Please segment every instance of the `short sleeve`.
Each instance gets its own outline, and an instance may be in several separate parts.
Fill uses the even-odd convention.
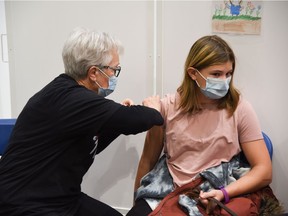
[[[263,139],[260,123],[256,113],[251,104],[246,100],[242,98],[241,98],[238,105],[236,112],[237,112],[238,124],[237,126],[238,128],[239,139],[240,143],[250,142],[256,140]]]
[[[161,107],[160,112],[164,120],[164,125],[166,125],[167,117],[171,112],[176,112],[177,110],[176,104],[177,105],[176,99],[176,95],[174,94],[167,94],[161,99],[160,104],[161,102]]]

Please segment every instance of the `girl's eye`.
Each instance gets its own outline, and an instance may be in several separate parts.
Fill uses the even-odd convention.
[[[232,76],[232,72],[230,72],[226,74],[226,76],[227,78]]]
[[[215,77],[220,77],[222,75],[219,73],[213,73],[212,75]]]

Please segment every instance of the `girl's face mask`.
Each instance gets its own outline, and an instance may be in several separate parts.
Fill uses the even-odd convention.
[[[201,88],[197,81],[198,80],[195,80],[202,93],[207,97],[211,99],[219,99],[224,97],[227,93],[229,89],[229,85],[231,80],[231,76],[225,79],[215,78],[207,77],[206,79],[197,69],[197,71],[200,75],[206,82],[206,84],[205,88]]]

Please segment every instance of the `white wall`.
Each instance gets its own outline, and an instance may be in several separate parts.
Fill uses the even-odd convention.
[[[9,73],[8,54],[8,49],[7,38],[6,25],[5,6],[4,1],[0,1],[0,54],[0,118],[10,118],[11,116],[11,107],[10,86],[9,81],[10,79]]]
[[[61,56],[62,45],[69,32],[76,26],[84,26],[110,32],[122,40],[125,47],[125,53],[121,60],[123,71],[120,76],[117,91],[110,97],[118,101],[130,96],[138,104],[147,96],[155,92],[153,82],[157,82],[157,92],[161,95],[174,92],[182,79],[184,63],[187,54],[193,42],[200,37],[207,34],[211,34],[212,1],[166,1],[157,3],[157,27],[154,32],[153,19],[154,5],[152,1],[90,1],[86,2],[68,1],[59,2],[39,1],[7,1],[6,6],[11,83],[12,116],[16,117],[30,97],[53,78],[63,71]],[[259,117],[263,129],[270,137],[274,145],[274,152],[273,165],[274,170],[272,187],[278,197],[284,204],[288,212],[287,186],[288,178],[287,150],[288,134],[286,129],[288,101],[285,86],[288,77],[286,70],[288,28],[286,23],[288,19],[288,2],[282,1],[263,1],[262,34],[257,36],[237,35],[220,35],[232,45],[237,57],[236,84],[244,95],[253,105]],[[121,136],[98,157],[83,180],[83,190],[92,196],[115,207],[128,209],[132,206],[133,187],[138,161],[142,150],[145,133],[134,136]],[[157,54],[153,50],[153,36],[158,39]],[[154,78],[154,68],[158,70]],[[157,65],[153,64],[155,58]]]

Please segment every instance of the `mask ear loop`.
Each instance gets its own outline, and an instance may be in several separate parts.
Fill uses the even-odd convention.
[[[207,79],[207,78],[204,77],[198,69],[195,69],[198,74],[205,80],[206,83]],[[201,87],[196,79],[195,80],[195,81],[198,87],[201,88]],[[206,88],[206,84],[205,82],[205,86]]]
[[[197,73],[206,81],[207,81],[207,78],[204,77],[200,71],[196,69]]]
[[[99,71],[109,79],[110,78],[104,71],[99,68],[98,69]]]
[[[99,88],[102,88],[98,82],[96,80],[95,83]]]
[[[199,88],[201,88],[198,82],[197,81],[196,79],[195,81],[196,83]]]
[[[98,67],[97,68],[101,73],[102,74],[108,78],[109,79],[111,78],[102,70]],[[96,85],[100,88],[103,88],[99,83],[95,80]],[[95,70],[95,74],[96,76],[96,72]]]
[[[103,88],[101,86],[97,81],[97,80],[94,81],[95,83],[98,87],[99,88]],[[98,71],[95,71],[95,78],[96,76],[96,72]],[[101,71],[99,68],[98,69]],[[98,91],[99,91],[99,90],[98,89]]]

